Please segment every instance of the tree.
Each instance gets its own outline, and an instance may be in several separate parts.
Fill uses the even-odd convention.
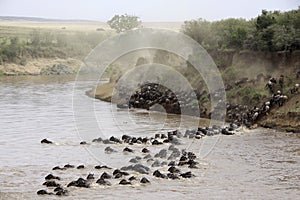
[[[271,12],[265,11],[267,10],[262,10],[262,14],[261,15],[257,17],[256,26],[256,27],[258,31],[264,29],[273,24],[277,22],[276,21],[274,15],[278,15],[278,11],[277,13],[276,10],[274,14]]]
[[[185,21],[182,27],[182,32],[190,37],[196,41],[200,44],[205,46],[209,46],[210,47],[214,45],[214,39],[211,39],[213,36],[210,31],[211,31],[211,23],[207,21],[200,18],[200,19],[197,20]]]
[[[126,15],[116,15],[106,23],[111,27],[111,28],[116,30],[117,33],[123,32],[124,31],[131,30],[131,29],[139,27],[141,24],[141,22],[137,16],[130,15],[124,14]]]
[[[243,46],[245,41],[246,40],[251,29],[251,23],[250,23],[243,19],[239,19],[229,18],[229,19],[213,22],[212,27],[213,33],[214,31],[216,35],[218,40],[219,48],[226,49],[242,49]]]

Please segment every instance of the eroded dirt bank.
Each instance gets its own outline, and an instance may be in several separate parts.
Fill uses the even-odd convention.
[[[270,128],[274,128],[290,132],[293,132],[300,133],[300,94],[298,94],[294,96],[285,104],[283,106],[273,110],[271,110],[268,116],[264,116],[263,118],[259,120],[258,124],[261,126]]]
[[[257,122],[258,126],[280,129],[285,131],[300,132],[300,111],[299,104],[300,98],[299,94],[293,95],[290,94],[290,89],[295,83],[299,83],[300,79],[297,75],[297,72],[300,71],[300,52],[296,51],[294,52],[275,52],[271,53],[259,52],[211,52],[211,55],[218,66],[223,77],[227,95],[227,99],[230,103],[246,105],[249,107],[257,106],[261,106],[264,102],[269,100],[272,95],[265,86],[268,81],[271,77],[279,78],[280,75],[284,75],[285,79],[284,86],[281,92],[289,97],[286,103],[282,107],[277,106],[273,107],[266,116],[261,117]],[[111,95],[115,85],[114,80],[113,82],[101,85],[87,92],[87,95],[103,101],[111,102]],[[279,85],[274,88],[277,92]]]

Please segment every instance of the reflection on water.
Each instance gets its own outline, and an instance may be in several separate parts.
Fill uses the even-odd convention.
[[[92,169],[98,162],[79,143],[85,136],[78,137],[72,109],[72,98],[74,83],[74,77],[70,76],[63,77],[56,76],[52,77],[0,77],[0,130],[1,134],[0,143],[0,199],[33,199],[38,198],[36,192],[43,182],[43,177],[48,174],[53,166],[69,163],[78,164],[85,164]],[[246,199],[263,198],[295,198],[300,196],[300,138],[296,136],[265,129],[258,129],[233,136],[220,136],[217,144],[208,156],[200,160],[201,167],[196,170],[197,178],[185,181],[155,180],[155,183],[145,187],[127,187],[115,186],[101,190],[97,187],[86,190],[73,190],[70,198],[102,198],[106,199],[117,198],[145,199],[162,198],[166,199],[181,198],[185,199],[214,198]],[[117,116],[113,118],[111,104],[89,98],[83,94],[95,84],[87,79],[79,81],[78,91],[82,93],[80,99],[83,103],[89,101],[95,104],[97,118],[102,132],[106,136],[122,134],[124,131],[133,135],[153,135],[156,130],[166,130],[179,127],[180,117],[173,115],[167,116],[163,114],[154,112],[117,110]],[[58,143],[55,145],[40,145],[40,139],[47,138]],[[194,119],[188,118],[181,124],[183,128],[194,125]],[[79,176],[75,170],[69,174],[70,178]],[[195,143],[190,148],[196,151],[199,144]],[[216,139],[206,138],[208,143]],[[97,149],[94,145],[89,150]]]

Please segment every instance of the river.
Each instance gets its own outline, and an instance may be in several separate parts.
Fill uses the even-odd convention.
[[[0,77],[0,84],[0,199],[57,199],[61,197],[51,196],[43,197],[36,194],[37,190],[42,189],[44,178],[54,166],[70,163],[75,165],[84,164],[87,170],[83,171],[73,170],[55,173],[70,179],[85,175],[89,172],[94,172],[93,166],[98,165],[101,158],[96,159],[91,154],[96,147],[87,147],[79,144],[83,139],[78,133],[72,110],[72,101],[75,78],[71,76],[38,76],[36,77]],[[176,198],[181,199],[296,199],[300,197],[300,137],[294,134],[279,132],[269,129],[257,129],[232,136],[221,136],[206,138],[207,142],[217,142],[208,155],[199,159],[200,167],[195,170],[196,178],[175,181],[173,180],[151,179],[151,184],[144,186],[137,185],[129,186],[93,187],[89,189],[70,189],[70,196],[61,199],[172,199]],[[166,130],[178,127],[180,121],[178,116],[171,116],[167,118],[165,114],[137,111],[133,111],[129,113],[135,123],[128,123],[128,111],[120,110],[116,112],[121,126],[134,135],[143,135],[151,133],[158,129]],[[81,103],[92,102],[95,106],[95,112],[99,117],[99,123],[103,132],[108,135],[118,135],[118,128],[114,127],[111,104],[87,97],[84,92],[91,88],[95,82],[86,79],[77,82],[76,92],[81,94],[80,99]],[[54,145],[44,145],[39,142],[44,138],[48,138],[56,143]],[[112,159],[109,164],[113,165],[117,161]],[[82,121],[89,120],[83,117]]]

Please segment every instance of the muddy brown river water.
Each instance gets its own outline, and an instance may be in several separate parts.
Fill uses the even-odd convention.
[[[87,168],[82,171],[74,169],[53,173],[71,180],[81,176],[85,177],[90,172],[94,172],[96,176],[101,173],[95,171],[93,167],[101,161],[101,155],[96,155],[97,159],[92,155],[97,146],[91,145],[83,146],[78,143],[83,140],[78,134],[72,108],[72,99],[74,83],[74,77],[70,76],[51,77],[0,77],[0,199],[114,199],[300,199],[300,136],[266,129],[247,130],[232,136],[216,136],[203,138],[207,144],[217,142],[207,156],[198,158],[199,168],[194,171],[195,178],[184,180],[164,180],[151,177],[151,184],[143,186],[137,183],[131,186],[125,186],[115,185],[108,187],[94,185],[88,189],[70,189],[70,195],[66,197],[48,196],[44,197],[36,195],[36,191],[43,188],[44,177],[51,172],[52,167],[69,163],[75,165],[84,164]],[[118,135],[122,127],[133,135],[142,136],[151,134],[158,130],[167,130],[177,128],[180,121],[178,116],[170,116],[166,119],[166,114],[136,111],[117,110],[118,128],[114,124],[116,119],[112,114],[111,104],[86,97],[85,92],[95,84],[88,79],[77,81],[77,93],[81,93],[80,100],[83,104],[89,101],[95,105],[95,112],[98,117],[101,130],[107,135]],[[125,163],[129,157],[122,155],[106,158],[102,161],[111,165],[118,165],[123,158]],[[48,138],[56,143],[53,145],[44,145],[39,142],[44,138]],[[198,150],[200,144],[196,142],[189,147],[194,150]],[[186,120],[183,127],[187,126],[190,120]],[[88,121],[88,118],[82,118],[81,121]],[[131,119],[135,123],[129,123]]]

